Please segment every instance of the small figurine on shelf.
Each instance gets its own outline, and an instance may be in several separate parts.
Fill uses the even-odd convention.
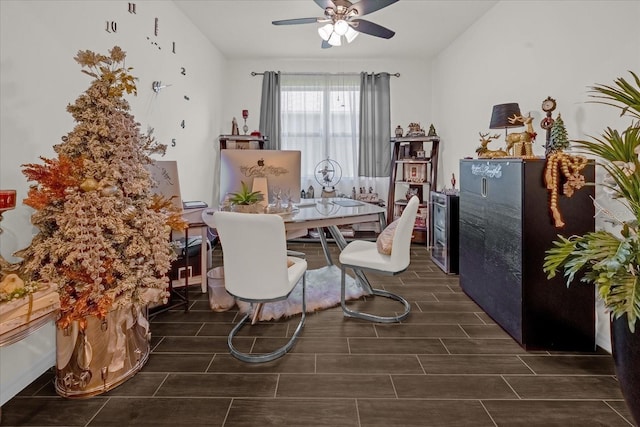
[[[409,130],[407,134],[407,136],[411,137],[414,136],[425,136],[425,131],[421,127],[419,123],[410,123],[409,126]]]
[[[239,130],[237,121],[235,117],[233,117],[232,122],[232,128],[231,135],[239,135]]]
[[[436,132],[435,128],[433,124],[431,124],[429,129],[428,134],[427,136],[432,137],[436,137],[438,136]]]
[[[306,194],[307,198],[314,198],[314,187],[311,185],[310,185],[307,190]]]
[[[413,188],[410,187],[405,194],[406,200],[410,200],[413,196],[418,196],[419,198],[419,189],[415,187]]]
[[[402,127],[399,124],[395,129],[395,136],[398,137],[402,137],[404,132]]]
[[[452,189],[455,190],[456,180],[455,173],[452,173],[451,181]]]

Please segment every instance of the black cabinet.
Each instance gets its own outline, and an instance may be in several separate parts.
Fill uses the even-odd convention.
[[[453,274],[458,274],[459,242],[458,224],[459,216],[459,196],[454,194],[448,194],[432,191],[430,194],[430,204],[431,232],[430,251],[432,261],[446,273]]]
[[[460,160],[460,286],[490,316],[518,342],[527,349],[543,349],[589,351],[595,350],[595,291],[592,285],[576,283],[567,288],[562,274],[549,281],[542,269],[545,252],[560,233],[564,235],[581,234],[594,229],[594,186],[588,186],[576,191],[572,197],[560,196],[559,206],[566,224],[562,229],[555,229],[548,207],[549,196],[543,181],[545,161],[541,159],[502,159],[498,160]],[[582,171],[588,183],[594,181],[594,166],[590,164]]]

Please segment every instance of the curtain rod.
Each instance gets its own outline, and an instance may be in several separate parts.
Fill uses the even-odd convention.
[[[282,73],[280,74],[289,75],[319,75],[317,76],[326,75],[359,75],[360,73],[326,73],[304,72],[299,72],[297,73]],[[264,75],[264,72],[251,72],[251,76],[262,75]],[[390,73],[389,72],[390,76],[400,77],[400,73]],[[375,74],[379,74],[381,73],[377,73]]]

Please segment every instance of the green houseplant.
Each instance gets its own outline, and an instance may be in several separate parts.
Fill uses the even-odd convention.
[[[631,118],[631,124],[621,132],[608,127],[600,137],[587,140],[572,141],[580,152],[593,156],[604,171],[605,177],[601,184],[603,191],[628,209],[628,217],[620,218],[598,205],[599,210],[608,216],[607,220],[619,227],[619,234],[600,229],[580,236],[559,236],[553,247],[547,250],[543,269],[551,279],[558,270],[563,270],[569,287],[578,273],[582,274],[581,281],[594,284],[598,293],[612,317],[612,350],[621,387],[636,422],[640,422],[640,391],[637,386],[640,382],[640,333],[637,328],[640,315],[640,238],[639,234],[640,210],[640,80],[635,72],[630,72],[632,79],[617,78],[614,85],[596,85],[591,88],[591,96],[594,102],[618,108],[623,116]]]

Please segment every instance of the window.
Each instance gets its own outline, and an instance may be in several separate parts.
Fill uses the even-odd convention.
[[[310,184],[319,191],[315,168],[320,162],[329,158],[338,162],[342,169],[341,187],[356,182],[358,158],[360,80],[358,75],[304,75],[296,75],[289,74],[281,76],[281,150],[300,150],[302,154],[301,170],[302,174],[302,186],[306,189]]]

